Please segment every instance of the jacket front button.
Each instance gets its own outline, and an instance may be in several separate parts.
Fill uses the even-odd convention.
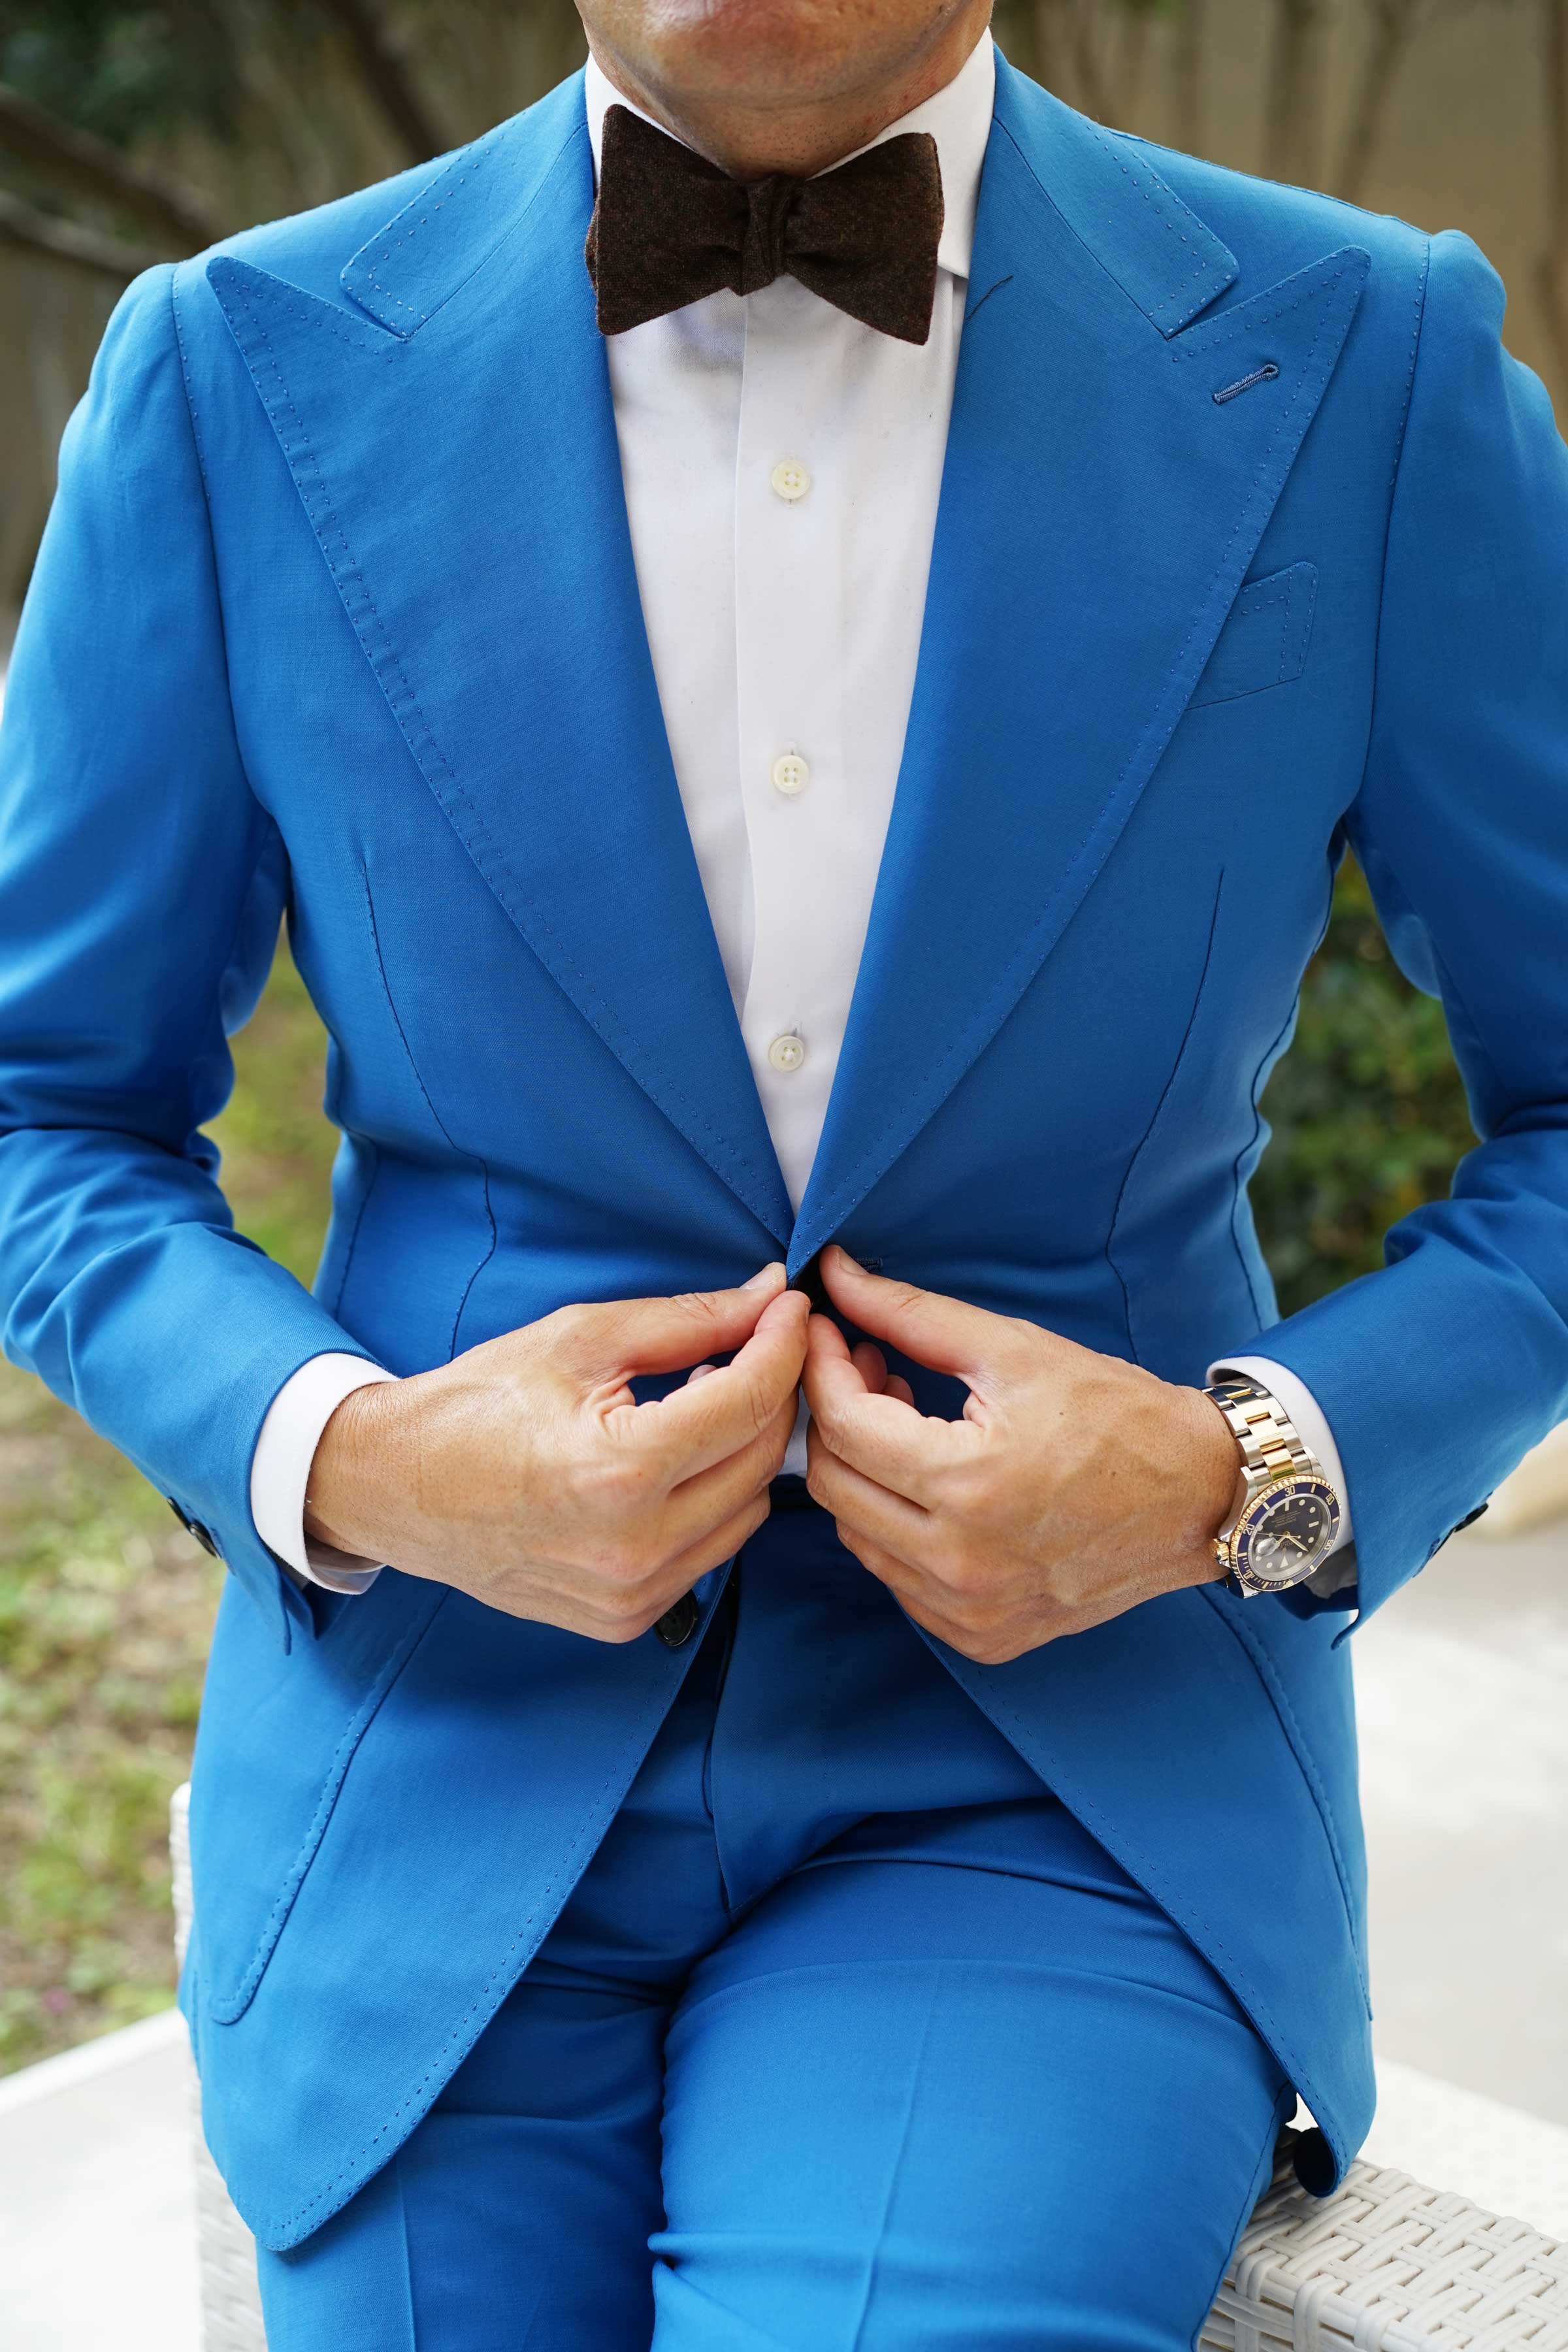
[[[689,1641],[698,1622],[700,1612],[698,1603],[689,1591],[675,1603],[657,1622],[655,1629],[660,1641],[669,1649],[678,1650]]]

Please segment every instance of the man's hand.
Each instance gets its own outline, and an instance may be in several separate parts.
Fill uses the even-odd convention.
[[[960,1422],[921,1416],[905,1381],[889,1374],[879,1348],[865,1342],[851,1354],[836,1323],[812,1317],[804,1385],[810,1411],[808,1485],[813,1496],[835,1516],[842,1541],[921,1625],[977,1663],[1002,1664],[1058,1637],[1089,1628],[1158,1594],[1216,1578],[1213,1541],[1234,1503],[1240,1472],[1235,1444],[1219,1415],[1197,1390],[1177,1387],[1029,1324],[868,1274],[836,1247],[821,1257],[826,1291],[849,1322],[891,1343],[914,1362],[963,1379],[971,1391]]]
[[[353,1391],[330,1419],[312,1464],[305,1529],[315,1539],[464,1590],[493,1608],[616,1643],[644,1633],[704,1572],[735,1553],[768,1516],[768,1484],[780,1469],[795,1420],[808,1307],[775,1263],[739,1290],[564,1308],[424,1374]],[[704,1373],[655,1403],[635,1403],[631,1377],[696,1367]],[[734,1349],[733,1361],[717,1370],[699,1360]]]

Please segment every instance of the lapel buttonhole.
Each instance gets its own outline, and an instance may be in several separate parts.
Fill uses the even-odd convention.
[[[1221,405],[1227,404],[1261,383],[1277,379],[1281,374],[1279,365],[1269,361],[1240,380],[1215,391],[1213,395],[1215,404]]]

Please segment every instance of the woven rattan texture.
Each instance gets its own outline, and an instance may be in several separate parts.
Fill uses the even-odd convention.
[[[202,2137],[193,2068],[193,2126],[203,2352],[267,2352],[258,2292],[255,2242],[234,2206]]]
[[[1493,2217],[1453,2193],[1426,2189],[1398,2171],[1356,2164],[1335,2196],[1321,2201],[1279,2176],[1255,2212],[1200,2341],[1202,2352],[1568,2352],[1568,2248],[1518,2221]]]
[[[233,2204],[206,2147],[200,2125],[199,2089],[193,2065],[190,2076],[193,2154],[195,2177],[203,2352],[267,2352],[258,2286],[255,2242]],[[177,1952],[182,1961],[193,1916],[188,1829],[188,1787],[180,1788],[171,1804],[170,1839]]]

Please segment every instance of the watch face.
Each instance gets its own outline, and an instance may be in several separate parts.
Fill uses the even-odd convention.
[[[1236,1543],[1237,1565],[1260,1582],[1285,1588],[1303,1580],[1322,1560],[1337,1535],[1340,1520],[1338,1500],[1331,1486],[1321,1478],[1303,1476],[1282,1480],[1264,1490],[1244,1515]]]

